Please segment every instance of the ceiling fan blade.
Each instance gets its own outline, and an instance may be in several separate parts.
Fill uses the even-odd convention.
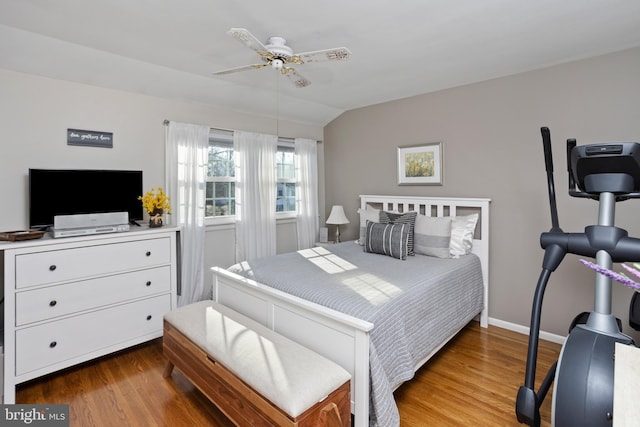
[[[242,28],[231,28],[227,33],[246,46],[257,52],[262,56],[269,53],[268,49],[250,32],[246,29]]]
[[[289,62],[293,62],[299,64],[324,61],[341,61],[349,59],[351,53],[346,47],[342,47],[336,48],[307,52],[293,55],[293,56]]]
[[[214,75],[221,75],[233,73],[247,70],[252,69],[260,69],[270,64],[267,63],[263,63],[265,64],[254,64],[243,66],[226,69],[211,73]]]
[[[296,70],[290,67],[284,67],[280,72],[285,75],[296,87],[301,88],[308,86],[312,83],[303,76],[299,74]]]

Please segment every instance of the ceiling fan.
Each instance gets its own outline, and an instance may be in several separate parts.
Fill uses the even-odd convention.
[[[226,69],[212,73],[215,75],[222,75],[252,69],[259,69],[269,66],[287,77],[297,88],[306,87],[312,83],[300,74],[293,68],[286,64],[292,64],[301,65],[306,63],[324,61],[341,61],[346,60],[350,57],[351,53],[348,49],[344,47],[294,54],[292,48],[286,45],[286,40],[281,37],[270,37],[265,46],[252,34],[248,30],[241,28],[232,28],[227,33],[246,46],[258,53],[262,60],[262,63],[254,64]]]

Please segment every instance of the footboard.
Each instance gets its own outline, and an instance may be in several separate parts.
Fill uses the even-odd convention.
[[[213,267],[213,300],[247,316],[335,362],[347,370],[352,376],[351,388],[352,412],[355,416],[355,426],[368,427],[369,417],[369,331],[373,328],[373,324],[282,292],[217,267]]]

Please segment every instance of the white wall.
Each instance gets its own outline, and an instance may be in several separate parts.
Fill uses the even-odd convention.
[[[164,185],[164,119],[202,124],[212,127],[270,133],[276,133],[276,122],[274,118],[253,116],[200,104],[190,103],[46,78],[0,69],[0,230],[18,230],[28,228],[28,168],[75,168],[132,169],[144,171],[144,190]],[[208,229],[206,261],[210,265],[216,264],[226,266],[231,264],[235,253],[233,228]],[[66,133],[68,128],[113,132],[114,141],[112,149],[88,147],[67,146]],[[280,136],[322,139],[322,128],[283,121],[279,121]],[[295,241],[295,223],[291,234],[291,223],[280,223],[278,227],[278,251],[290,251]]]

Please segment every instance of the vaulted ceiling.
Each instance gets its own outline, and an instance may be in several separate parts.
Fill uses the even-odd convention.
[[[241,111],[322,126],[348,110],[639,46],[640,46],[640,2],[636,0],[352,0],[325,0],[313,2],[286,0],[107,0],[0,0],[0,68],[174,99],[199,102]],[[260,62],[259,56],[226,33],[232,27],[246,28],[265,44],[270,36],[282,36],[296,53],[346,46],[352,54],[348,61],[306,63],[295,68],[313,84],[299,89],[270,67],[215,77],[213,71]]]

